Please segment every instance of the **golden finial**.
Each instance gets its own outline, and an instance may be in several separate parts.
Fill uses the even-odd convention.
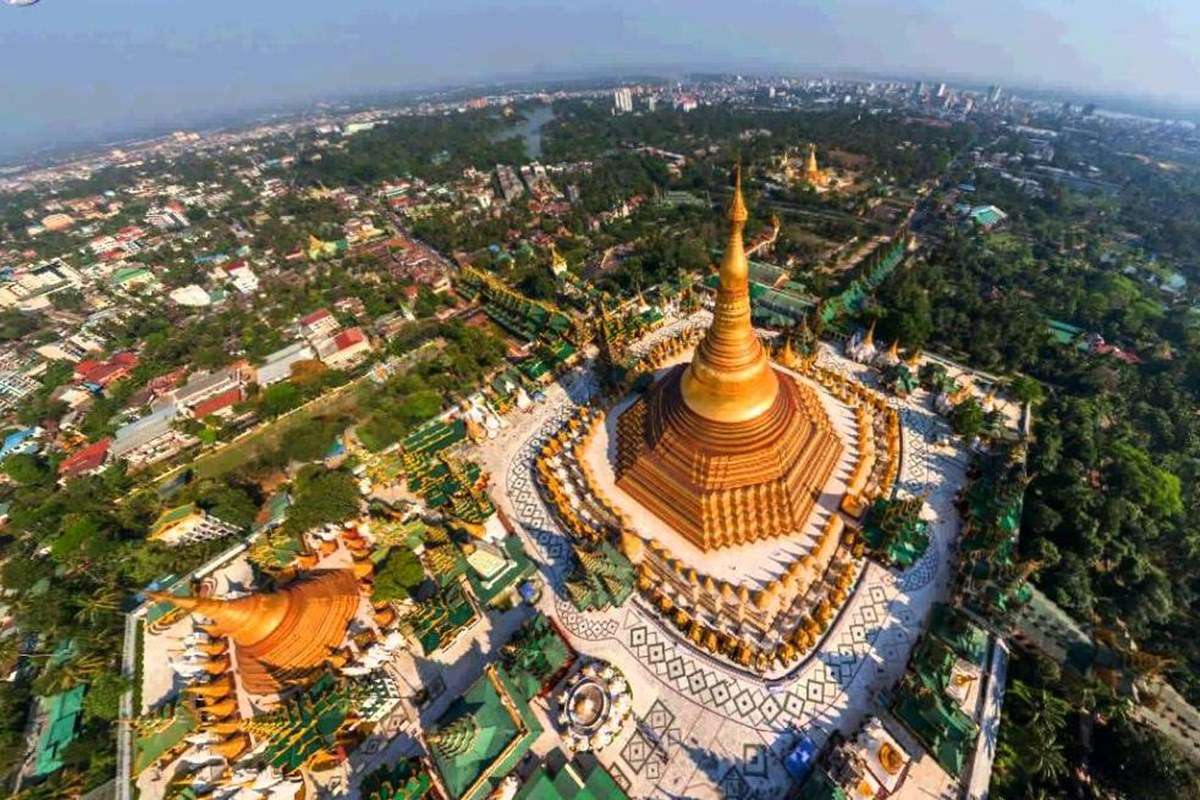
[[[873,345],[874,334],[877,320],[873,318],[862,341],[863,347],[869,347]]]
[[[740,164],[735,164],[734,169],[734,193],[728,213],[728,219],[736,226],[743,224],[748,220],[748,211],[742,194],[741,173],[741,169]]]

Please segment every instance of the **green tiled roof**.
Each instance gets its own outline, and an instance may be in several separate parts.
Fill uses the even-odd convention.
[[[463,439],[466,433],[465,424],[460,418],[448,423],[434,419],[411,431],[404,439],[402,443],[405,453],[428,453],[433,454]]]
[[[930,630],[918,645],[910,661],[909,670],[898,689],[892,711],[912,732],[949,775],[956,777],[960,775],[979,732],[977,724],[953,703],[947,691],[956,656],[983,665],[988,644],[987,635],[958,610],[945,605],[937,605],[934,610]]]
[[[433,597],[421,603],[404,617],[404,623],[419,642],[424,655],[430,655],[452,640],[462,628],[472,623],[475,618],[474,609],[458,584],[454,583],[442,589]]]
[[[555,774],[551,774],[542,763],[516,794],[515,800],[627,800],[628,796],[616,783],[608,772],[596,760],[591,760],[586,767],[577,761],[567,764]]]
[[[360,795],[366,800],[419,800],[429,794],[432,784],[430,776],[417,760],[406,760],[382,768],[363,779]]]
[[[534,574],[536,568],[525,552],[519,538],[512,536],[505,538],[500,546],[504,550],[508,563],[500,573],[485,584],[472,569],[466,573],[477,598],[483,605],[488,605]]]
[[[542,730],[540,725],[503,670],[496,668],[485,673],[460,697],[454,701],[427,737],[431,739],[432,759],[452,800],[483,800],[494,787],[521,759]],[[466,729],[469,733],[458,737],[453,748],[436,745],[438,731],[452,730],[452,726]],[[459,722],[468,718],[470,723],[464,726]]]
[[[517,632],[501,652],[502,662],[511,675],[527,674],[532,680],[526,685],[531,690],[523,693],[527,701],[537,695],[545,684],[567,664],[571,657],[571,652],[566,643],[546,617],[539,614],[529,619]]]
[[[62,752],[77,736],[82,716],[82,705],[86,689],[86,685],[77,685],[68,691],[40,699],[46,722],[37,744],[34,773],[34,777],[44,777],[63,767]]]
[[[298,769],[314,755],[335,746],[337,733],[345,721],[352,705],[350,693],[330,673],[325,673],[306,691],[290,698],[277,710],[260,719],[275,730],[262,755],[267,761],[285,773]]]

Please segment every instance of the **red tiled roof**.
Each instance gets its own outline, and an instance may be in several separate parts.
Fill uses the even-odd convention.
[[[360,328],[355,327],[341,331],[333,338],[338,351],[340,351],[352,346],[366,341],[366,336]]]
[[[193,409],[193,414],[196,419],[201,419],[220,410],[233,405],[242,399],[241,387],[235,387],[198,403]]]
[[[330,312],[323,308],[321,308],[301,318],[299,322],[303,325],[308,326],[320,321],[325,318],[331,316]]]
[[[108,436],[76,451],[59,463],[58,472],[60,476],[71,476],[92,470],[103,464],[107,456],[111,440]]]
[[[168,391],[180,384],[187,373],[187,367],[181,367],[170,372],[151,378],[146,387],[156,394]]]
[[[113,363],[127,366],[131,368],[136,366],[139,362],[138,354],[128,351],[115,354],[110,360]]]
[[[97,367],[101,366],[101,362],[90,359],[83,359],[76,363],[73,369],[76,378],[81,379]]]
[[[87,383],[102,387],[126,376],[129,372],[129,367],[119,364],[111,362],[99,365],[93,369],[88,371],[83,377],[83,381]]]

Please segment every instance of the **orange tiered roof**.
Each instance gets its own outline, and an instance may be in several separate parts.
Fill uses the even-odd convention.
[[[275,694],[289,683],[305,678],[322,665],[345,638],[348,624],[357,612],[361,598],[358,582],[353,569],[316,570],[275,592],[260,592],[232,600],[164,595],[155,597],[213,621],[207,628],[212,635],[227,637],[232,641],[237,673],[244,690],[253,695]]]

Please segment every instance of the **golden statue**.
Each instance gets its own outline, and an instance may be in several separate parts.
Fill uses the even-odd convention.
[[[730,235],[720,270],[713,320],[689,364],[674,366],[618,419],[618,485],[700,548],[706,550],[795,533],[802,527],[843,448],[815,392],[789,375],[775,371],[751,323],[748,264],[743,243],[743,228],[748,217],[737,169],[733,201],[729,209]]]

